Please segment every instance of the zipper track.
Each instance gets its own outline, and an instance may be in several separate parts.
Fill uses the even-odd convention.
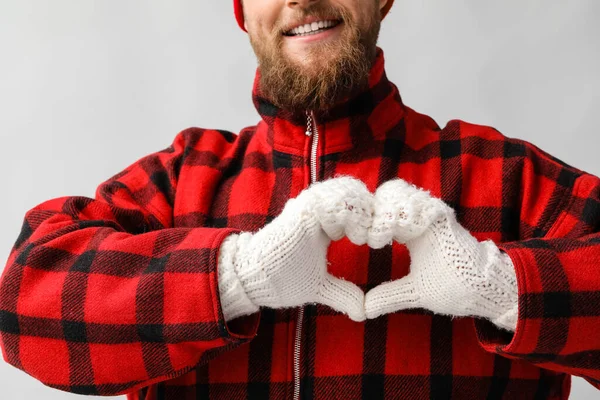
[[[304,306],[300,306],[298,312],[294,348],[294,400],[299,400],[300,394],[300,373],[301,375],[300,366],[302,328],[304,316]],[[310,182],[311,184],[317,181],[317,155],[319,135],[318,128],[314,117],[314,113],[312,111],[307,113],[307,126],[306,135],[312,137],[310,159]]]
[[[307,117],[307,127],[310,126],[310,130],[307,130],[307,136],[311,131],[313,137],[311,145],[311,157],[310,161],[311,173],[311,183],[317,182],[317,152],[318,148],[319,134],[316,122],[312,111]],[[314,127],[314,131],[312,130]]]
[[[304,312],[304,307],[300,306],[297,318],[297,322],[294,349],[294,391],[293,400],[299,400],[300,392],[300,361],[301,341],[302,327]]]

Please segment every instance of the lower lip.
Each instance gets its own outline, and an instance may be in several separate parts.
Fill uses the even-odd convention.
[[[342,22],[334,27],[315,34],[303,36],[285,36],[286,39],[304,43],[309,42],[321,40],[328,38],[336,33],[339,29],[342,24]]]

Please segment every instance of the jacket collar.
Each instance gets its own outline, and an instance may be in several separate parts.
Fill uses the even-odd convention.
[[[353,147],[368,145],[368,141],[379,140],[402,119],[405,109],[396,86],[388,80],[385,71],[383,51],[378,47],[376,58],[370,71],[368,88],[358,94],[335,105],[325,117],[315,111],[315,118],[319,134],[320,147],[319,154],[324,155],[351,150]],[[254,81],[252,96],[254,105],[262,118],[257,127],[257,135],[265,135],[266,141],[276,151],[297,155],[305,155],[307,139],[307,113],[293,113],[275,106],[266,98],[261,95],[260,84],[260,71],[257,69]]]

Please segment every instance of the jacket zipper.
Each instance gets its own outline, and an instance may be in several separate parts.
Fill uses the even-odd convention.
[[[299,400],[300,394],[300,365],[301,345],[302,329],[304,313],[304,306],[300,306],[298,312],[296,330],[294,349],[294,400]],[[307,125],[306,135],[312,138],[310,158],[310,182],[311,184],[317,181],[317,155],[319,135],[318,129],[313,112],[307,112]]]
[[[311,184],[317,181],[317,153],[319,137],[319,133],[313,111],[309,112],[311,113],[307,113],[307,127],[306,136],[313,136],[311,151],[310,163],[311,173]]]

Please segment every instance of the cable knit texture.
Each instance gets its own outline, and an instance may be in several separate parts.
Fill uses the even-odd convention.
[[[365,302],[366,314],[369,319],[405,308],[424,308],[438,313],[456,316],[475,316],[489,319],[498,326],[511,331],[515,330],[517,321],[518,293],[516,275],[512,261],[491,241],[480,242],[458,223],[453,209],[427,192],[402,180],[398,179],[384,183],[375,194],[374,228],[370,235],[370,242],[377,246],[396,240],[407,245],[411,259],[410,273],[402,279],[382,284],[367,293]]]
[[[218,269],[219,288],[225,320],[230,320],[240,316],[256,312],[260,306],[275,308],[295,307],[308,303],[320,303],[347,314],[352,320],[361,321],[365,319],[364,294],[356,285],[327,273],[327,251],[330,241],[346,237],[355,244],[360,245],[367,243],[373,212],[373,196],[361,181],[346,176],[312,184],[297,197],[288,201],[280,215],[256,233],[246,232],[229,236],[222,244],[220,249]]]

